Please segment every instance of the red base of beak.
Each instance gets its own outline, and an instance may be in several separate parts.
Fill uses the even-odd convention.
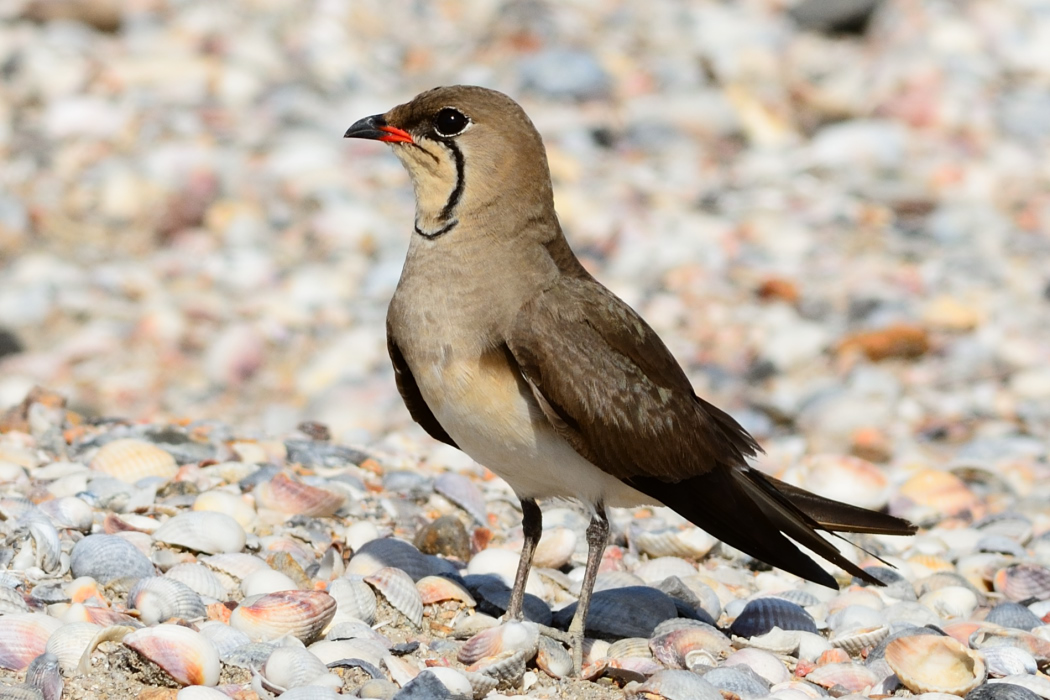
[[[390,126],[381,126],[377,129],[387,134],[377,139],[383,142],[394,143],[413,143],[413,139],[409,133],[401,129]]]

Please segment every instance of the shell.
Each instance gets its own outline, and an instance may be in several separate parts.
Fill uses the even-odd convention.
[[[270,480],[259,485],[254,492],[257,505],[290,515],[303,515],[313,517],[331,516],[341,508],[346,499],[343,494],[309,485],[293,479],[283,472],[279,472]]]
[[[30,612],[29,607],[22,595],[15,588],[0,587],[0,615],[16,613],[25,613]]]
[[[182,685],[204,685],[213,686],[218,683],[220,668],[219,655],[214,645],[197,631],[174,624],[162,624],[157,626],[136,630],[122,639],[124,644],[165,671],[173,680]]]
[[[369,540],[357,551],[347,564],[346,575],[354,575],[367,576],[384,567],[395,567],[407,573],[414,581],[426,576],[444,573],[457,574],[455,567],[450,563],[435,557],[423,554],[410,543],[393,538],[384,538]]]
[[[561,644],[547,636],[540,636],[535,661],[537,667],[549,676],[556,679],[567,677],[573,670],[573,663],[571,655]]]
[[[872,671],[865,667],[856,663],[832,663],[815,669],[805,676],[806,680],[824,688],[832,688],[838,685],[851,693],[863,693],[879,680]]]
[[[422,671],[413,681],[412,685],[421,681],[423,676],[431,675],[438,680],[444,691],[443,695],[447,695],[451,697],[473,697],[474,688],[464,673],[449,667],[435,666]]]
[[[346,696],[339,694],[331,688],[327,687],[307,686],[290,689],[279,696],[284,700],[343,700]]]
[[[1017,602],[1029,599],[1043,600],[1050,599],[1050,569],[1039,565],[1027,563],[1009,565],[997,572],[993,579],[994,588],[1008,600]]]
[[[46,651],[46,645],[50,637],[62,624],[59,620],[40,613],[16,613],[0,616],[0,668],[17,671],[24,670],[38,656]]]
[[[241,582],[240,589],[245,597],[283,591],[300,589],[295,581],[287,575],[278,571],[270,570],[263,570],[247,575]]]
[[[73,577],[89,576],[102,584],[108,584],[121,579],[137,579],[154,575],[155,571],[149,559],[131,543],[119,536],[113,535],[89,535],[77,543],[72,550],[70,563]]]
[[[385,658],[390,655],[389,650],[381,644],[371,639],[358,638],[333,641],[317,641],[309,647],[310,651],[324,663],[329,664],[344,659],[351,658],[364,660],[374,666],[380,666]]]
[[[222,655],[221,661],[228,665],[258,671],[276,648],[276,645],[264,642],[248,642]]]
[[[844,630],[833,635],[829,640],[832,645],[843,650],[852,656],[859,656],[864,649],[872,648],[884,639],[889,633],[889,628],[886,624],[878,626]]]
[[[669,577],[674,576],[684,579],[696,575],[697,571],[696,566],[676,556],[665,556],[651,559],[636,567],[633,573],[647,583],[652,584],[658,583]]]
[[[887,645],[884,658],[904,686],[916,693],[936,692],[964,695],[985,680],[985,665],[979,655],[949,637],[923,635],[898,638]]]
[[[726,667],[741,666],[747,667],[770,684],[774,684],[788,681],[791,676],[783,662],[770,652],[753,648],[748,648],[734,652],[727,657],[724,664]]]
[[[131,484],[148,477],[173,478],[177,472],[178,468],[175,458],[169,453],[153,444],[139,439],[127,438],[112,441],[102,446],[89,464],[90,468]]]
[[[270,570],[270,566],[267,562],[254,555],[245,553],[226,553],[209,556],[199,556],[196,560],[209,568],[227,575],[237,580],[241,580],[252,573],[262,570]]]
[[[228,593],[220,578],[210,569],[200,563],[183,563],[168,569],[164,577],[180,582],[194,591],[203,598],[218,600],[225,600]]]
[[[257,519],[257,515],[251,503],[239,494],[228,491],[218,490],[209,490],[198,495],[193,504],[192,510],[201,511],[222,512],[232,517],[247,531],[252,529]]]
[[[689,671],[677,670],[664,670],[656,673],[643,683],[627,689],[625,695],[628,700],[655,698],[666,698],[671,699],[688,698],[692,700],[722,700],[722,694],[713,685],[696,674]]]
[[[141,621],[148,626],[174,618],[189,620],[199,619],[206,616],[206,609],[199,595],[193,590],[177,580],[165,577],[146,577],[138,581],[132,588],[128,595],[128,604],[130,608],[138,610]]]
[[[946,586],[926,593],[920,597],[918,602],[932,610],[943,619],[969,618],[980,604],[977,595],[971,589],[961,586]]]
[[[749,638],[765,634],[775,627],[785,630],[795,630],[816,633],[817,629],[813,617],[800,606],[779,598],[758,598],[749,602],[730,627],[730,633],[735,636]]]
[[[476,485],[469,479],[461,474],[453,472],[444,472],[436,477],[433,484],[434,490],[465,511],[480,525],[485,525],[487,520],[487,505],[483,495]]]
[[[475,607],[476,602],[466,589],[458,583],[448,578],[440,576],[428,576],[416,581],[416,587],[419,592],[424,605],[453,600],[461,602],[470,607]]]
[[[714,627],[701,623],[696,623],[691,626],[673,630],[652,637],[649,642],[649,646],[655,658],[667,666],[677,668],[688,669],[700,663],[712,665],[720,659],[729,655],[732,651],[730,640],[721,632]]]
[[[419,592],[416,588],[412,578],[402,570],[392,567],[384,567],[363,579],[372,586],[397,610],[403,614],[411,623],[417,627],[421,626],[423,614],[423,603]]]
[[[319,658],[305,648],[299,647],[278,647],[271,654],[261,669],[262,674],[270,684],[284,690],[309,685],[331,686],[331,679],[327,678],[330,674],[337,685],[333,687],[341,687],[342,683],[338,676],[329,673],[328,668]]]
[[[337,618],[342,620],[347,618],[360,620],[370,625],[374,622],[377,608],[377,602],[376,595],[372,588],[359,577],[346,577],[331,581],[328,585],[328,591],[337,604]]]
[[[591,636],[617,639],[627,637],[650,637],[657,625],[666,620],[677,617],[677,606],[669,596],[653,588],[639,586],[612,589],[593,593],[586,623],[586,633]],[[578,606],[574,603],[557,611],[554,616],[554,625],[566,630]]]
[[[58,658],[54,655],[45,652],[31,662],[26,672],[25,684],[30,687],[38,689],[45,700],[60,700],[64,686],[64,682],[60,671]]]
[[[1026,607],[1016,602],[1008,601],[997,605],[985,616],[985,621],[1007,627],[1029,631],[1044,624],[1042,620]]]
[[[496,627],[482,631],[466,642],[459,651],[457,657],[460,662],[468,665],[477,663],[487,658],[492,658],[507,652],[525,652],[530,660],[538,648],[539,630],[535,623],[511,621]]]
[[[1003,685],[1011,685],[1028,690],[1038,696],[1044,699],[1050,697],[1050,680],[1045,676],[1025,675],[1010,676],[1000,679],[991,679],[988,684]]]
[[[494,656],[485,658],[467,668],[467,670],[489,676],[497,680],[500,685],[516,686],[520,684],[525,672],[527,663],[531,657],[528,651],[507,651]]]
[[[612,643],[607,651],[606,656],[610,658],[618,658],[635,657],[652,658],[653,653],[650,648],[648,639],[639,637],[633,637],[620,639]]]
[[[980,649],[980,655],[984,660],[989,676],[1002,677],[1037,673],[1037,663],[1034,657],[1026,650],[1011,646],[993,646]]]
[[[987,683],[979,686],[965,696],[966,700],[1039,700],[1040,696],[1025,687],[1011,683],[992,680]]]
[[[982,510],[979,498],[974,494],[962,479],[948,472],[927,469],[916,473],[898,489],[898,496],[890,505],[891,514],[907,517],[917,505],[920,515],[922,511],[930,511],[942,517],[950,517],[969,512],[973,514]]]
[[[556,527],[544,530],[534,553],[533,566],[543,568],[559,569],[568,563],[576,549],[577,539],[575,532],[568,528],[562,527]]]
[[[317,638],[336,614],[336,602],[328,593],[317,591],[284,591],[263,596],[250,603],[240,605],[231,613],[229,622],[231,626],[244,632],[254,640],[272,640],[289,633],[307,644]]]
[[[198,631],[214,645],[221,659],[224,660],[229,653],[251,642],[250,638],[243,632],[219,621],[207,621],[199,625]]]
[[[656,530],[640,530],[631,536],[631,541],[640,552],[652,557],[678,557],[694,559],[700,559],[706,556],[718,541],[701,529],[694,527],[688,527],[684,529],[672,528],[664,528]]]
[[[885,473],[877,465],[857,457],[835,454],[823,454],[804,457],[796,467],[780,477],[788,482],[826,498],[873,510],[879,510],[887,504],[889,495],[889,484]]]
[[[89,622],[74,622],[61,625],[48,639],[45,647],[45,651],[56,656],[63,672],[71,673],[76,669],[89,645],[98,633],[103,630],[103,626]]]
[[[167,521],[153,532],[153,539],[159,542],[209,554],[242,552],[246,542],[246,533],[239,523],[230,516],[223,513],[204,511],[191,511],[178,514]]]
[[[703,675],[704,680],[720,690],[724,696],[746,698],[759,698],[768,695],[769,684],[747,666],[739,666],[733,667],[723,666],[706,671]]]

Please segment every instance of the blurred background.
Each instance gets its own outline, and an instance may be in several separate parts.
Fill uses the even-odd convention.
[[[80,413],[141,421],[219,419],[262,434],[280,433],[307,419],[325,422],[340,440],[370,443],[421,437],[397,397],[385,352],[384,317],[410,236],[414,205],[406,174],[384,146],[341,139],[347,126],[437,85],[469,82],[503,90],[522,103],[547,143],[559,212],[571,244],[600,279],[643,313],[685,365],[699,393],[732,411],[778,456],[832,449],[883,462],[925,452],[1045,459],[1050,408],[1050,3],[1033,0],[743,0],[735,3],[706,0],[243,0],[0,0],[0,408],[17,403],[37,383],[62,392]]]

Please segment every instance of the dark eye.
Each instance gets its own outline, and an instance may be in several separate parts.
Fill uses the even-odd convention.
[[[469,119],[461,112],[451,107],[447,107],[440,110],[435,117],[433,122],[434,128],[438,135],[448,137],[454,136],[460,133],[466,128],[469,123]]]

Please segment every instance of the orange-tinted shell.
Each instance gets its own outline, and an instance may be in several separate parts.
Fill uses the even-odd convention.
[[[903,685],[915,693],[946,693],[962,696],[984,681],[986,674],[984,662],[978,654],[951,638],[931,635],[898,638],[887,645],[884,657]]]
[[[293,480],[287,474],[280,472],[269,481],[259,485],[255,491],[256,500],[259,505],[286,514],[297,514],[314,517],[332,516],[344,503],[345,497],[340,494]]]
[[[128,483],[134,483],[145,477],[159,477],[169,479],[174,477],[178,469],[176,461],[171,454],[151,443],[133,438],[114,440],[102,446],[89,464],[92,469],[102,472]]]

